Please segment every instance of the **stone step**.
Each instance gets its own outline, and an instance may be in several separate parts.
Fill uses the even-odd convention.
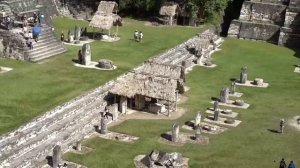
[[[66,52],[67,50],[63,48],[58,48],[60,49],[57,49],[48,53],[43,53],[33,56],[35,57],[31,57],[30,56],[29,61],[34,62],[38,62],[40,61],[56,55]]]
[[[33,50],[30,51],[33,51],[39,49],[41,49],[48,46],[48,45],[52,45],[53,44],[58,45],[58,43],[61,43],[56,40],[58,39],[48,39],[47,41],[43,42],[37,41],[39,42],[33,42]]]
[[[16,141],[22,137],[23,135],[28,134],[33,131],[37,132],[37,133],[43,129],[44,125],[46,125],[48,122],[54,124],[59,121],[58,119],[64,117],[62,116],[71,115],[75,112],[80,112],[77,110],[83,107],[83,106],[87,106],[102,98],[103,98],[103,96],[107,94],[108,89],[112,87],[111,83],[110,85],[107,85],[102,88],[98,88],[72,100],[68,102],[63,105],[58,107],[34,120],[33,124],[28,124],[20,128],[16,131],[14,131],[18,134],[11,134],[4,136],[3,135],[0,139],[0,150],[2,153],[4,146],[11,145],[15,145],[15,141]]]
[[[35,56],[40,54],[41,53],[49,53],[49,52],[54,50],[55,49],[60,49],[60,48],[64,49],[64,48],[61,43],[57,42],[54,42],[53,40],[53,42],[49,44],[50,43],[46,44],[41,44],[38,46],[34,46],[33,44],[33,47],[37,47],[33,50],[30,50],[29,52],[29,56],[35,57]]]

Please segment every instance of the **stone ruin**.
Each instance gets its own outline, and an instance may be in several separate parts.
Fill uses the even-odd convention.
[[[176,122],[174,125],[173,123],[172,130],[171,141],[174,142],[178,142],[179,140],[179,126]]]
[[[245,66],[241,68],[240,78],[239,83],[244,84],[246,83],[247,79],[247,67]]]
[[[113,69],[116,67],[114,66],[112,61],[107,59],[101,59],[98,61],[98,65],[96,65],[100,68],[105,69]]]
[[[229,89],[227,88],[223,88],[220,92],[220,99],[219,99],[221,103],[228,103],[229,97]]]
[[[199,126],[201,122],[201,116],[200,112],[198,112],[195,118],[194,126],[194,130],[197,126]]]
[[[165,152],[156,150],[154,150],[148,155],[143,155],[142,158],[137,159],[139,160],[135,160],[136,163],[135,164],[137,168],[168,168],[172,167],[181,168],[187,168],[187,163],[186,159],[183,158],[182,154],[176,152],[170,153]]]
[[[228,31],[228,37],[234,37],[244,39],[249,39],[260,40],[269,42],[281,45],[293,47],[300,43],[300,4],[298,0],[285,0],[281,1],[275,0],[246,0],[243,4],[240,14],[239,20],[233,20]]]
[[[61,146],[57,145],[56,145],[53,150],[52,163],[52,167],[55,168],[59,168],[60,163],[61,165],[62,159],[61,160],[62,155]]]
[[[90,65],[91,61],[91,48],[89,44],[85,44],[82,46],[82,50],[80,52],[79,50],[78,58],[78,62],[83,65]]]

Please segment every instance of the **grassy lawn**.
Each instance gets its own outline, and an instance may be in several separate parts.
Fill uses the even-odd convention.
[[[187,77],[187,85],[191,87],[190,91],[185,94],[190,98],[183,106],[187,108],[188,112],[182,117],[176,121],[182,124],[186,121],[192,119],[199,110],[204,114],[205,109],[212,106],[209,102],[212,97],[217,97],[221,88],[226,86],[230,86],[230,78],[238,78],[241,66],[248,65],[248,74],[249,80],[259,76],[271,85],[266,89],[246,87],[238,87],[236,91],[244,93],[242,99],[251,104],[250,108],[246,110],[233,109],[240,114],[236,117],[243,122],[237,128],[231,128],[227,131],[219,135],[210,135],[210,145],[206,146],[193,145],[188,144],[182,147],[177,147],[160,144],[158,141],[160,134],[170,130],[172,125],[175,121],[156,121],[130,120],[120,125],[113,128],[113,130],[141,137],[139,141],[133,144],[128,144],[95,138],[85,142],[85,145],[97,149],[84,155],[69,153],[65,155],[66,159],[85,165],[91,168],[107,167],[122,168],[126,167],[133,168],[133,157],[139,154],[148,153],[153,149],[181,152],[185,156],[190,158],[190,167],[195,168],[243,168],[264,167],[269,168],[276,167],[283,156],[287,161],[294,160],[296,166],[300,166],[300,150],[299,145],[300,133],[295,129],[286,125],[285,132],[283,135],[271,132],[267,129],[278,129],[280,118],[289,119],[296,115],[299,115],[300,103],[300,75],[293,72],[294,66],[298,61],[293,50],[266,43],[247,41],[232,39],[227,39],[222,48],[222,50],[214,55],[214,61],[218,66],[214,69],[207,69],[199,67],[195,68]]]
[[[104,58],[112,60],[119,68],[114,71],[102,71],[80,68],[73,66],[72,59],[76,59],[79,47],[68,46],[68,52],[49,59],[42,64],[37,64],[13,60],[0,59],[0,65],[14,68],[14,70],[8,73],[0,74],[0,134],[10,131],[31,120],[35,117],[79,95],[84,92],[101,85],[138,65],[148,58],[154,55],[162,52],[186,40],[202,30],[200,28],[180,27],[155,27],[145,26],[144,22],[126,19],[124,26],[119,28],[120,41],[112,43],[107,43],[99,41],[91,43],[92,53],[92,60],[97,61]],[[82,21],[72,20],[64,18],[57,18],[54,20],[55,30],[58,37],[63,30],[67,36],[68,29],[74,29],[75,25],[82,26],[88,26],[88,22]],[[144,39],[143,43],[138,43],[132,40],[134,29],[142,30],[144,34]],[[93,31],[88,28],[88,32]]]

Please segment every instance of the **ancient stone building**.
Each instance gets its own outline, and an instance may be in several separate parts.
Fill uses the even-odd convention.
[[[249,39],[260,40],[286,46],[294,47],[294,45],[300,42],[300,21],[299,17],[300,7],[300,1],[296,0],[285,0],[281,1],[275,0],[249,0],[244,2],[241,10],[239,20],[233,20],[231,24],[228,32],[228,36],[233,37],[244,39]]]

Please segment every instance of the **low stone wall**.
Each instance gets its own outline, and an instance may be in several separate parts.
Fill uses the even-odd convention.
[[[1,41],[0,46],[0,57],[9,58],[20,60],[28,60],[28,53],[27,55],[28,48],[24,39],[21,35],[13,33],[10,31],[0,31],[0,37]]]

